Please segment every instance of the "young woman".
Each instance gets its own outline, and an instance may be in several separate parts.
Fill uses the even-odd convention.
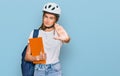
[[[43,39],[44,49],[45,53],[43,54],[38,55],[40,56],[32,56],[31,53],[30,46],[28,45],[26,54],[25,59],[27,61],[31,61],[31,62],[35,61],[44,60],[44,59],[46,60],[46,64],[35,64],[34,76],[62,76],[61,71],[61,67],[59,59],[60,49],[63,43],[68,43],[70,40],[70,38],[66,32],[63,28],[63,27],[56,23],[58,20],[61,13],[61,10],[59,6],[55,3],[48,3],[44,5],[43,10],[43,17],[42,24],[39,29],[39,33],[38,37],[42,37]],[[33,36],[33,31],[32,31],[29,38],[32,38]]]

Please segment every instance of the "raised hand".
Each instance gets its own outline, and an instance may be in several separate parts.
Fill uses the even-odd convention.
[[[64,29],[63,27],[58,24],[55,24],[55,29],[58,34],[58,36],[53,38],[56,38],[54,39],[60,40],[64,42],[69,42],[70,39],[67,33]]]

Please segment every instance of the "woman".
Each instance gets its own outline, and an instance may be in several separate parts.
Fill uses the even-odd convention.
[[[59,59],[60,49],[62,45],[62,43],[68,43],[70,40],[70,38],[64,29],[60,25],[56,23],[58,20],[61,13],[61,10],[59,6],[55,3],[48,3],[44,5],[43,10],[43,17],[42,24],[39,29],[39,33],[38,37],[42,37],[43,39],[44,49],[45,53],[43,54],[38,55],[40,56],[32,56],[31,53],[30,46],[28,45],[26,54],[25,59],[27,61],[29,61],[34,62],[32,61],[46,60],[46,64],[37,64],[35,65],[34,76],[62,76],[61,72],[61,68]],[[29,38],[32,38],[33,36],[33,31],[32,31]]]

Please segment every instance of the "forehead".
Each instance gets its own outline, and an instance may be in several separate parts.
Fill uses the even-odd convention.
[[[50,13],[45,13],[44,16],[53,17],[55,17],[55,15]]]

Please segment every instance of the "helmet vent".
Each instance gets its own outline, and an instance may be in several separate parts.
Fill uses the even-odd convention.
[[[54,10],[56,8],[54,7],[50,10]]]
[[[45,10],[47,7],[48,6],[45,6]]]
[[[50,5],[47,7],[50,8],[52,6]]]
[[[61,13],[61,9],[58,4],[49,2],[50,3],[45,4],[43,8],[43,11],[51,13],[60,15]]]

